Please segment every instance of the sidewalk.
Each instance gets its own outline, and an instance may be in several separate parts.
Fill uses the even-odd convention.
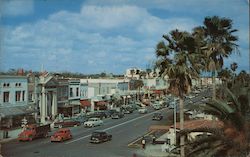
[[[135,153],[137,156],[138,157],[142,157],[140,156],[147,157],[177,157],[177,155],[174,155],[170,153],[162,151],[161,145],[157,145],[156,143],[156,145],[148,144],[145,149],[139,149],[135,151]]]

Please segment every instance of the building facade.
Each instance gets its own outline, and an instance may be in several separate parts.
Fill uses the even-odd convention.
[[[23,76],[11,76],[1,75],[0,78],[0,131],[0,139],[6,137],[5,133],[9,130],[15,129],[16,128],[20,128],[21,126],[22,119],[25,117],[28,121],[28,123],[34,123],[35,121],[33,113],[35,113],[35,109],[31,106],[29,105],[28,100],[28,82],[27,77]]]

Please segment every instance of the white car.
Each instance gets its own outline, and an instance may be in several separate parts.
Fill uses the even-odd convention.
[[[142,114],[147,113],[147,109],[145,108],[139,108],[138,111],[140,113],[144,113]]]
[[[99,126],[103,124],[103,121],[99,118],[91,118],[89,119],[87,120],[89,121],[84,122],[84,126],[87,127],[92,127]]]
[[[156,103],[152,105],[155,110],[157,110],[161,109],[161,105],[162,104]]]

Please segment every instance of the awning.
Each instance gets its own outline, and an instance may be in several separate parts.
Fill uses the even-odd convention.
[[[103,101],[99,101],[95,104],[98,106],[103,106],[109,104],[107,102]]]
[[[91,102],[87,100],[80,100],[81,106],[86,107],[90,107],[91,106]]]
[[[163,90],[153,90],[153,93],[156,94],[164,94]]]
[[[14,116],[28,114],[37,112],[39,111],[30,106],[24,105],[26,106],[7,107],[1,108],[0,109],[0,117],[3,117]]]
[[[81,105],[80,100],[72,100],[74,101],[70,101],[70,105]]]

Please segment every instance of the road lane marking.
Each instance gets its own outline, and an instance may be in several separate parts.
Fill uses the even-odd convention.
[[[149,113],[142,116],[138,117],[134,119],[132,119],[128,121],[121,123],[105,129],[102,131],[107,131],[120,126],[126,124],[137,120],[148,116],[160,111],[162,111],[168,108],[162,108],[164,109],[154,111],[154,112]],[[68,142],[64,144],[68,144],[79,141],[80,140],[87,138],[91,136],[91,134],[84,136]]]

